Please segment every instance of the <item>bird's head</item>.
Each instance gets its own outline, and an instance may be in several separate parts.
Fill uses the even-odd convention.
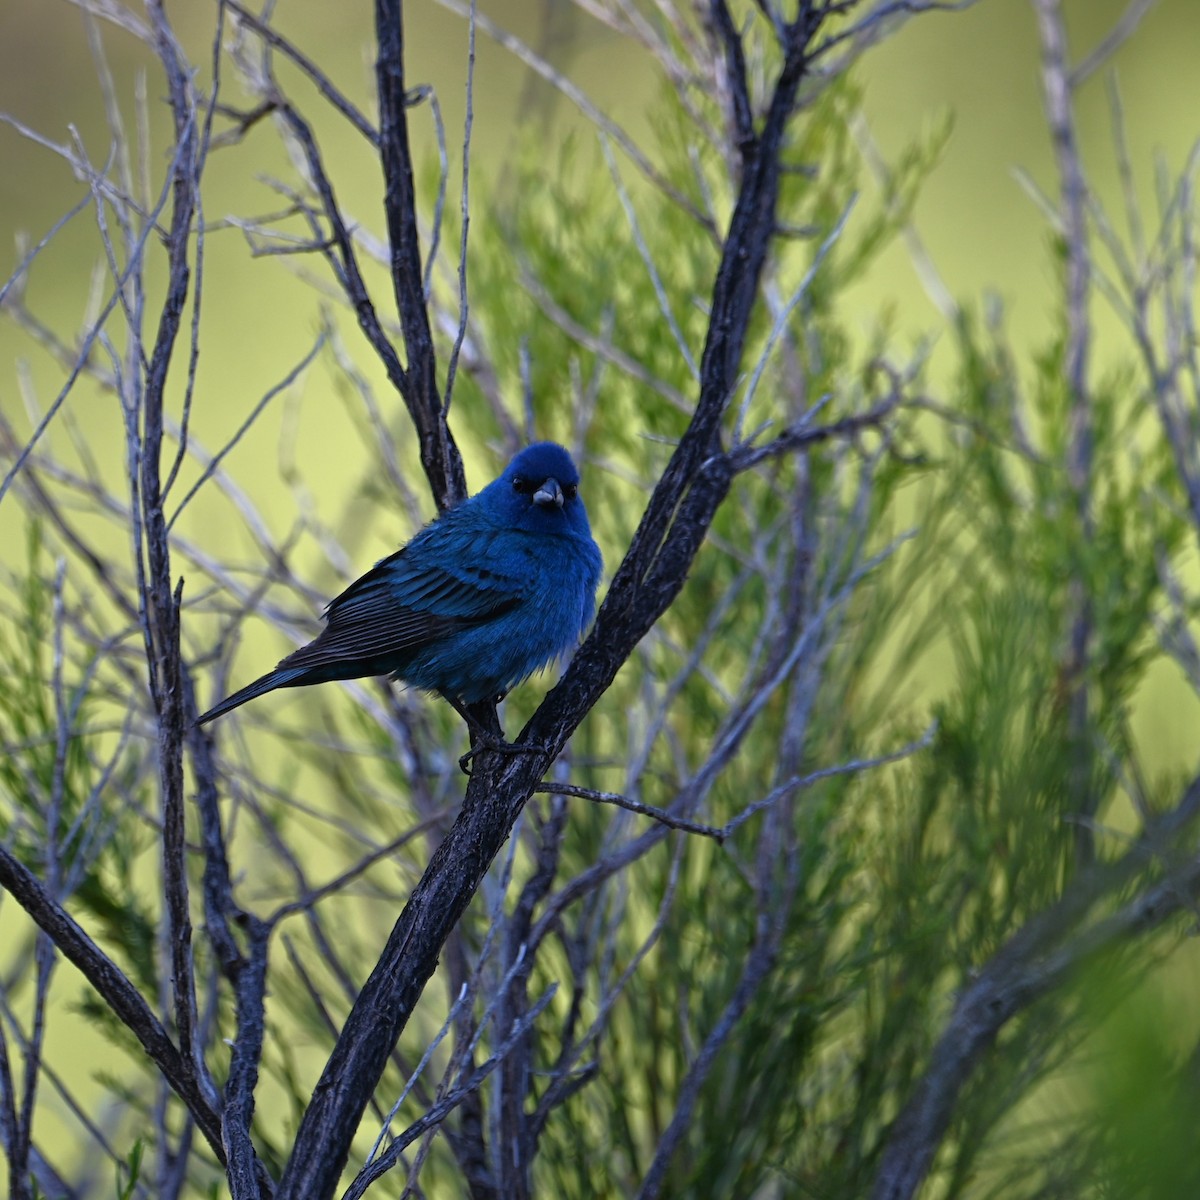
[[[586,511],[578,493],[579,473],[567,451],[555,443],[543,442],[531,445],[517,454],[500,477],[486,491],[494,493],[495,503],[507,526],[535,531],[572,533],[590,537]]]

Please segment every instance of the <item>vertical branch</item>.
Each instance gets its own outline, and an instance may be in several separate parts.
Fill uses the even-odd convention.
[[[218,802],[217,773],[210,736],[193,724],[197,711],[190,675],[184,675],[191,755],[197,785],[196,800],[204,852],[203,893],[206,930],[221,973],[234,987],[237,1028],[225,1090],[221,1124],[222,1140],[228,1161],[227,1172],[232,1200],[257,1200],[272,1193],[271,1182],[255,1151],[251,1137],[255,1090],[262,1053],[265,1024],[264,1004],[269,927],[240,908],[235,900]],[[235,924],[248,932],[249,954],[242,954],[231,928]]]
[[[384,178],[384,200],[391,254],[391,274],[407,355],[403,384],[404,397],[418,435],[421,459],[440,510],[450,507],[466,496],[465,476],[459,452],[445,422],[436,377],[436,358],[424,292],[412,163],[407,130],[402,0],[376,0],[375,8],[378,49],[376,74],[380,112],[380,149]]]
[[[166,73],[178,151],[173,161],[172,212],[167,244],[170,275],[143,391],[140,466],[141,509],[146,558],[144,606],[151,686],[158,718],[158,747],[163,829],[163,866],[172,991],[181,1051],[194,1068],[202,1068],[201,1048],[196,1044],[196,1002],[193,977],[186,858],[182,752],[185,729],[179,636],[179,603],[183,580],[172,595],[169,538],[164,514],[160,475],[166,383],[190,285],[189,248],[198,185],[195,110],[188,77],[160,0],[149,3],[155,49]]]
[[[1091,272],[1086,221],[1087,188],[1082,169],[1074,124],[1071,77],[1068,69],[1066,39],[1060,0],[1033,0],[1042,49],[1045,108],[1060,179],[1060,211],[1065,245],[1067,318],[1065,370],[1069,409],[1065,468],[1075,504],[1081,541],[1090,542],[1094,527],[1091,509],[1093,437],[1088,377],[1090,326],[1088,312]],[[1077,857],[1082,864],[1094,858],[1094,841],[1088,818],[1094,814],[1097,799],[1092,793],[1088,731],[1089,711],[1087,670],[1093,618],[1089,587],[1082,564],[1077,563],[1069,588],[1067,660],[1064,669],[1067,697],[1073,799],[1077,813],[1083,818],[1077,828]]]
[[[555,877],[568,815],[564,798],[554,797],[549,814],[542,826],[534,871],[521,892],[505,931],[502,963],[511,977],[505,980],[496,1019],[497,1038],[508,1040],[528,1017],[528,983],[536,960],[528,947],[535,909],[549,892]],[[535,1039],[528,1028],[499,1067],[497,1160],[500,1172],[499,1185],[501,1194],[510,1200],[527,1200],[532,1186],[532,1165],[536,1147],[536,1127],[526,1104],[537,1099],[533,1085]]]
[[[13,1200],[20,1200],[20,1181],[23,1177],[19,1143],[20,1139],[16,1107],[15,1091],[7,1040],[2,1021],[0,1021],[0,1140],[7,1158],[10,1190]]]
[[[729,121],[733,139],[742,157],[743,165],[749,161],[755,147],[755,134],[746,68],[744,49],[725,0],[712,0],[710,16],[724,53],[723,91],[728,95]]]
[[[61,831],[71,717],[64,688],[64,605],[65,561],[60,560],[56,569],[53,598],[53,650],[52,687],[54,699],[56,740],[50,793],[46,816],[46,836],[44,860],[48,893],[58,902],[62,891]],[[28,1179],[37,1088],[41,1071],[50,983],[56,961],[54,941],[40,928],[35,941],[36,974],[32,1026],[23,1056],[24,1073],[22,1103],[10,1152],[10,1179],[14,1200],[20,1200],[29,1195]]]
[[[198,186],[194,189],[195,219],[195,284],[186,385],[182,405],[176,454],[162,490],[165,499],[187,457],[190,421],[199,356],[199,334],[203,285],[205,226],[203,200]],[[211,59],[212,81],[195,160],[194,176],[198,184],[211,146],[213,121],[216,113],[221,80],[222,45],[225,28],[225,0],[218,0]]]
[[[255,1087],[263,1048],[264,1028],[263,999],[265,991],[270,926],[248,914],[245,920],[250,940],[249,954],[236,975],[236,1013],[238,1032],[233,1045],[225,1096],[225,1109],[222,1116],[223,1143],[228,1157],[227,1173],[232,1200],[260,1200],[271,1195],[271,1183],[257,1157],[251,1137]]]

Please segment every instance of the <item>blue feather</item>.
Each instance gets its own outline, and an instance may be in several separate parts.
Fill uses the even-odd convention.
[[[592,621],[602,562],[578,488],[580,477],[567,451],[546,441],[523,449],[494,482],[420,531],[406,546],[377,564],[328,604],[326,628],[313,642],[290,654],[273,670],[220,703],[199,718],[200,725],[275,688],[386,674],[417,687],[468,704],[500,696],[574,646]]]

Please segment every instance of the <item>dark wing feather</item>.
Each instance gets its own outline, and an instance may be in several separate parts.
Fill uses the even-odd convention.
[[[463,628],[489,622],[512,610],[523,599],[518,580],[488,569],[477,559],[450,570],[429,564],[426,556],[414,553],[411,544],[375,566],[331,602],[326,610],[327,626],[313,643],[296,651],[284,661],[290,667],[314,668],[360,661],[401,657]]]
[[[277,688],[300,686],[332,680],[403,671],[413,653],[460,630],[497,619],[524,602],[529,582],[519,574],[521,564],[505,553],[502,534],[475,522],[468,502],[419,534],[409,545],[376,565],[331,602],[326,610],[327,626],[315,641],[286,657],[274,670],[218,704],[198,720],[201,725],[247,701]]]

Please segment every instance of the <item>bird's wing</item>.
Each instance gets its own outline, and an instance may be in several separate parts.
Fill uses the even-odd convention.
[[[435,563],[425,547],[415,542],[380,562],[330,603],[326,613],[328,624],[316,641],[288,659],[303,655],[307,666],[334,661],[401,654],[442,638],[456,630],[494,620],[520,603],[524,593],[520,579],[510,572],[497,569],[493,555],[476,551],[450,564]]]

